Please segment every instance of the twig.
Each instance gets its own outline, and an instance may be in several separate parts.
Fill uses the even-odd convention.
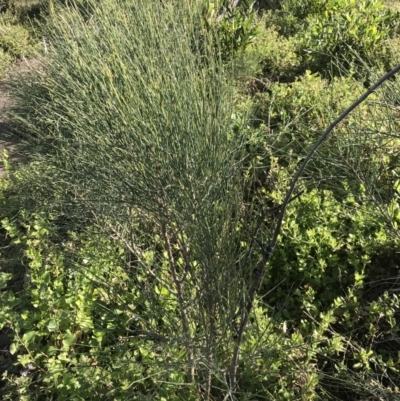
[[[195,379],[194,355],[193,346],[191,342],[189,319],[187,315],[187,310],[183,294],[182,281],[178,278],[177,274],[175,261],[172,252],[172,248],[167,232],[165,223],[162,228],[162,232],[165,243],[167,249],[170,267],[171,274],[176,288],[177,298],[180,310],[181,317],[183,329],[185,337],[185,344],[187,353],[188,361],[188,378],[189,382],[194,383]]]

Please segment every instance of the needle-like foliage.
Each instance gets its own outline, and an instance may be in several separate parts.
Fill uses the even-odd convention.
[[[239,267],[240,249],[236,232],[241,213],[240,144],[231,134],[232,97],[228,89],[228,76],[218,55],[218,46],[212,30],[204,30],[201,22],[202,4],[198,1],[106,1],[75,4],[66,11],[52,7],[45,38],[48,53],[42,69],[15,84],[14,93],[17,99],[19,126],[33,152],[32,158],[51,168],[48,173],[58,188],[57,202],[76,205],[68,213],[88,217],[123,244],[130,257],[128,269],[134,286],[134,271],[149,275],[149,284],[141,290],[148,296],[150,308],[159,308],[156,299],[160,293],[169,295],[171,308],[163,311],[165,323],[160,329],[153,320],[147,322],[145,330],[159,335],[173,332],[170,340],[183,346],[186,353],[186,381],[197,384],[209,398],[214,373],[222,378],[229,365],[234,341],[238,307],[245,296],[244,273]],[[149,252],[155,256],[149,262]]]

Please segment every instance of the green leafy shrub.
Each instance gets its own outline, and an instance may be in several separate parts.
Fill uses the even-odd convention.
[[[75,221],[73,215],[64,215],[67,205],[58,203],[52,187],[40,182],[40,175],[50,173],[49,168],[33,164],[14,171],[11,166],[8,177],[0,181],[1,232],[4,248],[0,277],[1,294],[0,332],[9,342],[0,363],[2,378],[2,395],[4,399],[34,400],[43,398],[65,400],[73,393],[74,399],[89,400],[99,398],[121,400],[132,399],[133,394],[140,399],[193,399],[195,392],[189,385],[179,386],[185,379],[185,351],[173,327],[179,320],[176,314],[176,303],[169,292],[158,282],[153,283],[147,272],[142,270],[145,263],[151,269],[156,269],[160,279],[167,271],[167,260],[162,257],[159,266],[155,251],[148,248],[142,256],[141,264],[137,265],[123,243],[85,221],[82,215]],[[31,188],[31,198],[26,200],[30,211],[23,209],[24,200],[17,195],[26,185]],[[155,249],[161,243],[153,239]],[[56,187],[59,196],[61,188]]]
[[[269,160],[271,156],[277,157],[281,165],[293,171],[318,138],[337,116],[366,90],[361,83],[349,78],[335,78],[331,81],[326,80],[308,72],[293,83],[285,84],[274,83],[269,88],[271,92],[256,94],[253,113],[259,126],[256,130],[263,144],[259,151],[265,156],[260,156],[259,165],[270,165]],[[383,92],[375,94],[332,133],[326,144],[315,154],[306,171],[306,176],[310,185],[322,185],[327,186],[338,194],[343,194],[342,180],[354,183],[351,189],[355,193],[359,191],[359,184],[363,183],[371,191],[370,195],[381,200],[390,198],[397,175],[393,172],[399,160],[399,142],[396,137],[385,135],[399,125],[395,107],[389,106]],[[380,187],[373,183],[377,180],[381,182]],[[362,182],[351,178],[357,176]],[[384,186],[388,190],[384,195]],[[388,185],[382,185],[386,181]]]
[[[297,36],[307,54],[306,61],[312,70],[324,74],[337,73],[353,66],[363,67],[362,60],[379,63],[384,55],[385,40],[393,36],[398,14],[386,9],[380,0],[366,1],[356,1],[331,0],[323,3],[323,9],[316,12],[311,12],[307,19],[307,28],[305,32],[299,32]]]
[[[218,51],[225,61],[233,60],[240,51],[244,51],[258,33],[257,29],[254,22],[255,18],[255,13],[251,5],[244,1],[240,6],[235,6],[229,1],[215,2],[207,1],[205,10],[203,14],[203,23],[207,30],[214,32],[218,38]]]
[[[47,6],[48,2],[44,0],[6,0],[0,3],[0,77],[4,74],[8,66],[13,62],[24,57],[29,58],[36,57],[40,49],[39,40],[40,35],[37,21]]]
[[[258,34],[240,55],[241,61],[244,65],[244,70],[247,75],[252,76],[262,75],[262,76],[272,80],[292,80],[298,71],[301,61],[297,54],[297,46],[295,41],[290,38],[288,39],[278,33],[274,26],[270,26],[268,18],[262,18],[257,25]]]
[[[78,230],[72,223],[69,230],[60,230],[59,216],[53,213],[31,215],[17,208],[10,194],[36,174],[32,166],[15,173],[7,180],[2,180],[1,203],[2,227],[11,240],[11,248],[23,250],[24,278],[19,290],[8,284],[17,271],[14,265],[11,275],[3,266],[0,276],[2,310],[0,314],[1,328],[9,331],[11,358],[6,364],[4,399],[34,400],[44,398],[68,399],[73,391],[75,399],[137,399],[198,400],[198,392],[185,383],[185,350],[176,333],[179,322],[176,300],[164,286],[152,281],[143,263],[169,284],[168,256],[161,257],[163,246],[150,232],[140,238],[148,244],[139,265],[117,238],[112,239],[94,227]],[[281,236],[281,244],[271,260],[242,345],[240,399],[257,400],[267,396],[277,400],[341,399],[346,395],[361,399],[378,393],[386,400],[399,382],[398,355],[385,345],[395,341],[399,334],[396,312],[400,306],[391,278],[399,270],[396,261],[397,237],[393,237],[371,208],[358,203],[350,195],[344,202],[336,199],[330,191],[315,191],[304,194],[291,204]],[[275,179],[286,182],[290,173],[282,168]],[[392,208],[393,221],[400,224],[397,200]],[[282,184],[278,192],[267,195],[280,200],[284,189]],[[215,387],[224,378],[216,374]],[[384,385],[385,378],[393,384]]]
[[[24,57],[29,57],[35,53],[35,43],[29,30],[18,23],[17,19],[7,12],[6,14],[0,15],[0,49],[10,57],[13,59]]]
[[[282,8],[284,11],[293,15],[300,20],[304,20],[311,14],[317,14],[321,13],[324,9],[327,1],[310,0],[302,0],[298,1],[292,0],[282,0]]]
[[[365,103],[331,134],[331,138],[315,156],[297,189],[306,191],[290,205],[281,234],[281,243],[269,265],[263,288],[263,300],[276,308],[275,321],[303,339],[308,359],[306,372],[312,374],[312,367],[319,366],[315,385],[305,399],[367,399],[378,394],[383,399],[397,399],[399,381],[397,351],[382,344],[392,344],[399,327],[396,312],[399,302],[396,292],[390,284],[398,274],[398,265],[395,253],[398,246],[398,237],[392,230],[397,228],[399,202],[397,193],[399,170],[399,141],[390,133],[397,132],[396,96],[389,101],[388,93],[378,91],[369,101]],[[249,167],[253,193],[250,202],[253,208],[274,206],[282,202],[294,170],[322,132],[364,89],[362,83],[346,78],[335,78],[329,81],[308,73],[291,84],[272,84],[270,93],[257,94],[256,99],[261,100],[257,115],[265,124],[248,129],[251,160]],[[287,386],[287,399],[301,399],[298,392]],[[397,84],[390,83],[388,92],[397,93]],[[318,183],[323,188],[306,192],[309,186],[315,187]],[[297,350],[299,364],[304,354]],[[301,379],[292,385],[300,387]],[[266,223],[266,238],[270,226]],[[263,107],[262,99],[269,99]]]
[[[348,372],[353,379],[342,382],[343,391],[367,396],[375,391],[374,385],[387,375],[392,380],[393,392],[400,383],[397,368],[388,371],[388,363],[394,366],[399,362],[397,352],[390,352],[377,338],[390,342],[400,329],[394,315],[400,303],[396,293],[383,285],[374,288],[377,277],[384,282],[399,270],[393,252],[398,246],[397,239],[387,229],[385,222],[374,213],[373,206],[367,206],[357,203],[351,195],[342,202],[335,199],[331,191],[314,191],[303,195],[290,206],[282,233],[282,242],[274,256],[264,282],[264,290],[270,305],[282,305],[282,310],[277,318],[299,332],[304,339],[314,338],[314,342],[308,346],[316,364],[327,367],[320,373],[319,391],[335,392],[340,399],[344,395],[328,384],[342,372]],[[382,271],[382,259],[387,267],[386,272]],[[359,375],[360,386],[355,383]]]
[[[275,83],[269,86],[269,92],[256,94],[253,105],[253,114],[258,124],[262,123],[262,128],[266,142],[272,147],[271,153],[280,158],[284,165],[288,164],[282,160],[293,158],[302,157],[317,139],[322,132],[338,114],[342,112],[356,97],[364,91],[363,86],[351,79],[341,78],[336,79],[330,82],[308,71],[304,75],[298,78],[292,83]]]
[[[333,75],[339,75],[352,68],[361,75],[365,65],[374,66],[381,64],[386,70],[392,62],[386,40],[396,35],[397,29],[398,13],[385,5],[381,0],[361,1],[353,0],[349,1],[339,0],[316,1],[312,0],[296,1],[288,0],[283,2],[280,10],[268,13],[270,22],[277,26],[280,34],[288,38],[294,37],[296,43],[305,68],[318,72],[327,78]]]
[[[307,28],[307,17],[313,14],[317,14],[323,11],[324,7],[324,2],[316,0],[303,0],[299,1],[291,0],[282,0],[279,8],[272,7],[273,13],[269,12],[269,18],[273,24],[278,27],[280,34],[286,37],[294,36]],[[271,11],[270,6],[269,9]]]
[[[138,332],[147,333],[145,309],[138,314],[141,307],[146,308],[147,303],[138,288],[128,287],[129,274],[123,267],[124,253],[122,249],[92,230],[82,235],[70,232],[63,243],[55,243],[49,238],[55,234],[55,227],[38,216],[32,216],[28,221],[33,225],[20,228],[4,218],[3,226],[11,237],[15,246],[23,247],[29,267],[23,291],[18,295],[11,292],[2,293],[1,327],[12,330],[10,351],[15,361],[2,377],[9,383],[3,393],[4,399],[13,399],[17,394],[21,400],[47,398],[68,399],[73,392],[75,399],[127,399],[132,394],[151,394],[155,397],[168,397],[168,380],[178,380],[182,353],[172,343],[169,347],[169,359],[175,368],[166,373],[160,346],[156,344],[162,339],[160,326],[153,340],[142,339]],[[158,310],[147,311],[150,325],[152,320],[162,319],[157,313],[164,310],[171,300],[166,298],[164,308],[160,304]],[[146,277],[136,273],[135,280],[143,283]],[[146,380],[145,372],[151,378]],[[164,297],[161,291],[158,297]]]

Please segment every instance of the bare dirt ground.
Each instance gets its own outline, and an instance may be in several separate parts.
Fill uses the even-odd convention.
[[[23,60],[12,65],[7,75],[0,80],[0,177],[4,176],[6,172],[3,163],[2,158],[4,150],[6,149],[12,162],[17,162],[22,160],[22,156],[18,151],[18,147],[19,139],[17,134],[13,130],[12,120],[9,114],[11,106],[14,104],[7,90],[7,80],[12,79],[12,77],[23,73],[33,69],[38,68],[39,63],[35,60]]]

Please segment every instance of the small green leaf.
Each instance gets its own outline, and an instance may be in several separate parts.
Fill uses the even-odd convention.
[[[13,355],[18,351],[18,347],[16,343],[12,343],[10,347],[10,354]]]
[[[36,335],[36,332],[34,331],[30,331],[26,333],[25,333],[22,338],[22,341],[25,343],[29,344],[30,341],[31,343],[32,338],[33,340]]]
[[[75,338],[74,334],[70,333],[66,333],[63,338],[63,345],[65,348],[69,348],[71,345],[75,343]]]
[[[47,351],[47,354],[50,356],[52,356],[56,354],[59,350],[57,347],[51,346],[50,346]]]
[[[50,321],[47,326],[47,327],[49,331],[53,331],[57,330],[58,326],[56,321],[54,320],[50,320]]]
[[[13,276],[9,273],[0,272],[0,289],[4,289],[7,285],[7,283],[12,277]]]

